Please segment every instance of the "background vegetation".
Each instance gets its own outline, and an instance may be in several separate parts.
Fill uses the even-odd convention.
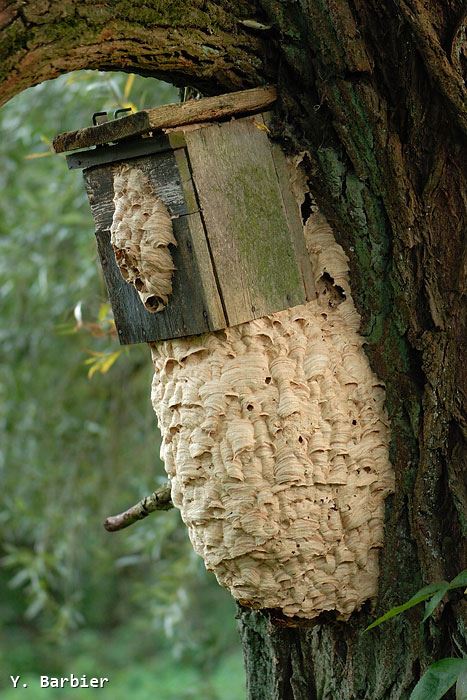
[[[1,139],[0,286],[0,481],[0,686],[4,700],[25,697],[34,700],[39,675],[81,674],[110,677],[107,690],[99,690],[99,698],[174,699],[237,700],[244,697],[244,679],[234,621],[235,607],[193,553],[177,511],[158,514],[126,531],[112,535],[105,532],[101,521],[152,491],[163,478],[155,419],[149,400],[151,369],[148,350],[144,345],[121,351],[112,333],[112,324],[96,256],[92,223],[80,172],[68,171],[63,157],[51,155],[50,144],[55,133],[89,124],[92,112],[132,105],[140,108],[178,100],[177,90],[155,80],[121,74],[80,72],[31,88],[14,99],[0,111]],[[95,691],[58,691],[59,697],[87,698]],[[8,676],[20,674],[28,690],[13,690]],[[39,689],[36,696],[45,700],[58,694]]]

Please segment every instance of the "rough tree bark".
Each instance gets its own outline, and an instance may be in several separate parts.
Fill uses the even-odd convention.
[[[465,262],[464,237],[466,189],[462,158],[467,119],[462,74],[465,63],[465,7],[462,0],[242,0],[175,0],[169,3],[122,0],[114,3],[62,0],[23,0],[0,3],[0,103],[32,84],[78,68],[117,69],[161,77],[178,85],[189,84],[209,94],[271,82],[278,84],[281,98],[276,136],[289,151],[309,150],[307,163],[311,192],[334,228],[351,261],[352,284],[372,367],[387,385],[387,404],[392,423],[392,459],[396,472],[396,492],[387,502],[385,549],[381,557],[381,578],[378,613],[405,599],[424,583],[454,576],[463,566],[462,538],[466,528],[466,493],[461,471],[465,462],[466,424],[462,408],[465,397]],[[324,618],[309,628],[284,628],[269,614],[239,610],[250,700],[357,700],[406,699],[422,669],[434,659],[459,654],[467,639],[460,597],[454,595],[421,630],[418,610],[371,634],[360,634],[370,619],[368,608],[354,615],[348,624]]]

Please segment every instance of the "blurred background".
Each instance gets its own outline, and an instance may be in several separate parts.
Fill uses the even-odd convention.
[[[23,92],[0,110],[1,139],[0,202],[0,690],[2,699],[93,698],[95,690],[40,690],[39,675],[68,675],[109,676],[110,684],[98,691],[100,699],[237,700],[244,698],[244,676],[233,602],[193,552],[177,510],[158,513],[124,531],[108,535],[101,525],[105,518],[130,506],[165,481],[159,454],[159,436],[150,401],[151,363],[146,345],[119,348],[94,247],[94,229],[80,171],[68,171],[64,157],[51,154],[53,135],[90,124],[93,112],[132,106],[135,110],[179,100],[177,88],[142,76],[84,71],[72,73]],[[18,676],[29,686],[26,690],[12,688],[9,675]]]

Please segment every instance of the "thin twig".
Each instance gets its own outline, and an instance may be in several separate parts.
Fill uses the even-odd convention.
[[[169,484],[166,484],[125,511],[117,515],[108,517],[104,522],[104,526],[107,531],[112,532],[121,530],[146,517],[152,512],[160,510],[168,510],[174,507],[171,498],[171,489]]]

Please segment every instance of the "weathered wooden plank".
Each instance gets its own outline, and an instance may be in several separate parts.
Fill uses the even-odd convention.
[[[98,125],[60,134],[53,141],[54,152],[58,153],[105,144],[145,133],[151,130],[158,130],[205,121],[220,119],[239,114],[247,114],[264,110],[275,102],[277,98],[277,90],[273,85],[204,98],[200,100],[190,100],[184,103],[165,105],[154,109],[144,110],[128,116]]]
[[[162,129],[206,121],[217,120],[236,115],[262,111],[273,104],[277,99],[277,89],[273,86],[264,86],[205,98],[198,100],[193,100],[173,105],[168,105],[148,110],[149,121],[152,129]]]
[[[101,146],[85,151],[79,151],[66,156],[67,165],[69,169],[83,169],[98,165],[121,161],[146,155],[159,153],[170,150],[171,148],[167,135],[160,133],[154,136],[149,136],[133,139],[109,146]]]
[[[199,212],[184,217],[186,224],[190,231],[191,241],[191,249],[193,253],[193,271],[203,290],[204,310],[206,322],[210,331],[223,329],[229,326],[223,306],[220,291],[217,285],[214,273],[207,243],[205,229]]]
[[[110,231],[113,215],[113,170],[116,166],[109,165],[90,169],[84,171],[90,203],[96,225],[96,233],[99,254],[121,344],[155,341],[198,334],[210,330],[208,308],[199,274],[193,262],[191,232],[186,216],[187,212],[173,154],[163,154],[165,161],[161,170],[155,167],[152,158],[138,159],[134,161],[151,177],[157,192],[166,202],[169,210],[180,215],[173,219],[174,233],[178,246],[171,251],[176,269],[173,279],[173,291],[166,309],[156,314],[151,314],[144,307],[135,289],[123,279],[118,268],[110,241]],[[172,184],[168,184],[163,178],[171,172]],[[159,189],[159,177],[163,184]]]
[[[296,257],[286,212],[279,186],[269,141],[263,125],[254,122],[254,118],[244,118],[224,124],[215,124],[209,127],[185,132],[188,154],[195,184],[205,223],[210,247],[229,325],[234,325],[282,309],[304,303],[306,295],[299,264]]]
[[[224,328],[228,325],[223,306],[220,292],[215,275],[205,229],[199,211],[199,204],[191,176],[185,148],[178,148],[174,152],[185,200],[189,213],[185,218],[191,234],[193,261],[196,265],[197,273],[204,291],[205,306],[208,316],[207,320],[211,331]]]
[[[132,160],[130,163],[139,167],[147,174],[153,185],[158,195],[164,202],[172,216],[177,217],[185,215],[191,212],[186,203],[183,190],[181,184],[181,179],[173,152],[172,151],[160,154],[156,157],[145,157]]]
[[[290,180],[290,174],[285,155],[281,147],[276,143],[270,141],[271,151],[278,180],[283,203],[286,214],[292,241],[304,284],[307,300],[312,300],[316,298],[316,290],[311,263],[310,257],[307,250],[303,230],[303,223],[300,213],[299,206],[293,192]],[[262,115],[257,115],[254,119],[269,128],[271,117],[270,112]]]
[[[146,111],[141,111],[124,117],[97,125],[83,128],[76,131],[61,133],[54,138],[52,143],[55,153],[59,153],[108,143],[132,136],[138,135],[146,132],[150,130],[149,117]]]
[[[118,268],[110,241],[110,231],[99,229],[96,233],[97,247],[111,304],[120,344],[147,342],[154,340],[155,333],[152,327],[152,319],[146,316],[151,316],[146,310],[140,300],[135,289],[123,279]]]

